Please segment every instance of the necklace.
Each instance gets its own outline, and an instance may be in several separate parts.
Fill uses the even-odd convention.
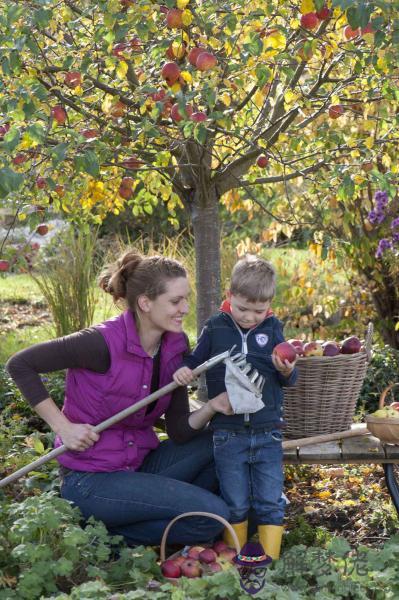
[[[158,353],[161,345],[161,341],[159,341],[157,345],[153,351],[148,353],[152,358],[156,358],[155,357]]]

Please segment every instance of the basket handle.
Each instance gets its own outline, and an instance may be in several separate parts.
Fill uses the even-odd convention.
[[[372,340],[374,329],[373,323],[369,321],[367,328],[367,330],[365,338],[365,348],[367,355],[367,359],[369,363],[371,359]]]
[[[387,395],[395,386],[399,386],[399,383],[392,383],[383,390],[380,396],[379,403],[379,407],[380,409],[384,407],[385,401],[385,399]]]
[[[235,548],[238,555],[241,550],[238,539],[236,533],[230,523],[220,516],[216,514],[207,512],[197,511],[187,512],[176,516],[167,526],[163,534],[160,547],[160,558],[163,563],[166,557],[166,542],[168,534],[171,528],[179,519],[191,516],[203,516],[211,518],[220,522],[228,529],[233,539]]]

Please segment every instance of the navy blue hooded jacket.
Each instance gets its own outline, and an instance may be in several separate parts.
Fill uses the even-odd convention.
[[[276,370],[272,362],[271,355],[274,347],[284,340],[282,323],[273,315],[269,315],[257,326],[249,330],[244,330],[239,327],[228,312],[219,312],[207,321],[202,331],[197,344],[192,353],[184,358],[183,364],[192,369],[212,357],[236,346],[235,351],[245,353],[248,363],[266,378],[262,396],[264,407],[256,413],[232,415],[216,414],[211,421],[211,428],[216,429],[234,429],[238,430],[250,427],[255,429],[283,427],[283,386],[290,386],[295,384],[297,377],[296,368],[287,379]],[[211,399],[226,390],[225,381],[225,363],[220,363],[206,372],[206,380],[209,398]]]

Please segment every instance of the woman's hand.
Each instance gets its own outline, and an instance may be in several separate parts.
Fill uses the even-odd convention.
[[[63,425],[58,431],[63,443],[69,450],[78,451],[84,451],[91,447],[100,438],[99,434],[93,431],[93,426],[88,424],[76,424],[69,422]]]
[[[222,392],[217,396],[208,401],[212,408],[215,412],[219,412],[226,415],[230,415],[235,414],[233,410],[230,403],[227,392]]]
[[[278,357],[276,353],[272,353],[272,361],[274,366],[283,376],[288,378],[294,370],[296,362],[297,362],[298,357],[297,355],[295,359],[292,363],[287,360],[283,361]]]

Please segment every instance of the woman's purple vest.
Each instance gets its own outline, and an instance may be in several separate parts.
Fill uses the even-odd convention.
[[[141,347],[133,315],[129,310],[118,317],[113,318],[96,327],[105,339],[110,353],[111,365],[106,374],[100,374],[87,369],[79,368],[69,369],[67,374],[65,399],[63,412],[71,422],[96,425],[111,416],[143,399],[151,393],[151,384],[153,361]],[[137,470],[147,454],[158,446],[159,441],[153,429],[154,422],[168,409],[172,394],[168,394],[157,400],[155,407],[146,415],[146,407],[100,433],[100,439],[88,450],[81,452],[69,451],[59,456],[58,461],[66,467],[75,470],[92,472],[96,471]],[[186,336],[182,333],[167,332],[163,335],[161,348],[159,388],[171,382],[174,371],[181,366],[183,353],[187,350]],[[55,442],[56,447],[62,443],[57,435]]]

